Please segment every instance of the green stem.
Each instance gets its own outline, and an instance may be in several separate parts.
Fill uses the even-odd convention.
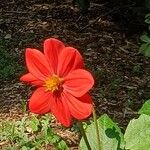
[[[83,137],[86,144],[88,150],[92,150],[88,141],[87,137],[85,133],[85,130],[84,130],[82,122],[80,122],[79,120],[78,125],[80,129],[80,131]]]
[[[100,135],[99,132],[100,134],[99,129],[97,121],[97,118],[94,106],[93,107],[93,117],[95,125],[97,138],[98,148],[98,150],[99,150],[103,149],[101,147]]]

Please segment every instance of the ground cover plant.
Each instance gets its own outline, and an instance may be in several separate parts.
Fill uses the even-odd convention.
[[[79,11],[78,6],[82,10],[81,1],[75,1],[78,5],[72,6],[72,0],[60,1],[44,1],[39,0],[23,1],[13,1],[7,0],[0,4],[0,35],[1,40],[0,53],[1,66],[0,81],[1,81],[0,90],[0,149],[24,149],[61,149],[83,149],[126,150],[148,150],[150,146],[149,139],[149,119],[150,75],[150,61],[148,53],[149,42],[148,40],[149,32],[147,27],[144,23],[144,19],[148,20],[148,16],[142,18],[139,5],[134,2],[128,1],[125,2],[118,0],[117,4],[109,0],[105,3],[94,0],[88,5],[89,11]],[[74,57],[69,65],[62,65],[62,67],[73,65],[73,60],[80,60],[81,56],[84,60],[84,69],[91,73],[95,81],[95,85],[90,92],[91,98],[87,98],[88,104],[82,96],[82,105],[69,100],[65,101],[65,104],[70,102],[69,113],[66,113],[66,106],[59,103],[64,97],[50,110],[51,105],[45,105],[45,95],[42,101],[32,101],[34,93],[41,85],[41,80],[33,80],[33,76],[25,75],[23,79],[22,75],[28,72],[35,73],[36,67],[40,68],[46,73],[43,65],[40,64],[36,65],[38,57],[34,58],[34,49],[38,49],[35,53],[43,53],[43,44],[45,40],[52,38],[58,40],[64,43],[66,47],[71,47],[79,52],[78,58],[74,59]],[[92,77],[90,77],[91,85],[86,87],[79,91],[73,94],[73,89],[69,90],[70,81],[66,86],[61,78],[66,76],[53,76],[52,81],[49,77],[43,86],[54,92],[58,89],[63,86],[76,98],[78,99],[85,91],[87,92],[92,86]],[[25,60],[26,48],[32,48],[30,52],[30,67],[26,67],[27,60]],[[146,44],[146,49],[139,50],[140,44]],[[19,81],[20,77],[21,79],[30,83],[29,85],[25,85],[24,82]],[[140,41],[140,37],[145,29],[146,34]],[[92,105],[95,110],[92,118]],[[84,82],[79,77],[77,81]],[[69,96],[64,93],[65,99]],[[78,66],[82,68],[81,62]],[[48,111],[51,113],[44,115]],[[32,87],[31,83],[36,85]],[[77,105],[76,109],[72,107]],[[82,124],[77,121],[81,120]],[[89,77],[87,80],[89,85]],[[38,93],[37,97],[42,93]],[[65,57],[69,60],[70,57]],[[86,109],[83,109],[86,104]],[[41,115],[35,115],[37,113]]]

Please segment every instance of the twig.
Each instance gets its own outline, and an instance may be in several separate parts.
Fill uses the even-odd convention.
[[[119,49],[125,53],[129,54],[129,51],[125,50],[123,47],[119,47]]]
[[[93,21],[79,30],[79,31],[83,31],[85,29],[89,27],[93,24],[97,22],[97,21],[103,17],[104,17],[112,13],[113,12],[118,10],[118,8],[117,8],[110,10],[111,11],[104,13],[106,14],[103,14],[98,17]]]
[[[107,6],[105,5],[109,4],[109,2],[103,3],[105,4],[101,4],[93,3],[92,2],[90,3],[91,7],[95,6],[100,7]]]
[[[133,5],[126,5],[122,7],[117,7],[113,9],[108,12],[106,12],[106,13],[101,15],[98,17],[93,21],[84,27],[79,30],[79,32],[80,32],[85,29],[89,27],[93,24],[97,22],[97,21],[103,17],[104,17],[112,13],[113,12],[115,12],[121,9],[127,8],[135,5],[136,4],[131,4]]]

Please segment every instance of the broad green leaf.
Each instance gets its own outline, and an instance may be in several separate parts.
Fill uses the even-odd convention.
[[[145,53],[144,51],[145,56],[150,57],[150,43],[147,48],[146,50],[145,48]]]
[[[150,43],[150,37],[149,36],[145,34],[146,35],[142,35],[140,38],[143,42],[147,42]]]
[[[140,52],[143,53],[144,53],[145,49],[147,49],[147,48],[149,44],[147,43],[143,43],[140,48]]]
[[[150,150],[150,116],[143,114],[137,119],[132,119],[129,123],[128,125],[124,136],[126,145],[125,146],[126,149],[129,150]]]
[[[123,134],[122,134],[120,129],[106,114],[104,115],[103,115],[97,120],[99,128],[99,133],[101,140],[102,149],[100,150],[122,150],[124,147],[124,143]],[[98,145],[96,136],[95,123],[93,122],[92,124],[87,127],[86,132],[87,137],[90,145],[92,149],[93,150],[98,150]],[[82,150],[87,150],[87,148],[85,144],[83,137],[80,142],[79,149]]]
[[[150,57],[150,44],[149,43],[146,43],[142,44],[140,48],[140,52],[146,56]]]
[[[139,111],[140,114],[143,114],[150,115],[150,100],[147,100],[143,105],[141,109]]]

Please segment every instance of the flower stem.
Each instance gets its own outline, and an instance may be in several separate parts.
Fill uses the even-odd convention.
[[[80,131],[83,137],[86,144],[88,150],[92,150],[88,141],[87,137],[85,133],[85,130],[84,130],[82,122],[80,122],[79,120],[78,125],[80,129]]]
[[[98,148],[98,150],[99,150],[103,149],[101,147],[100,135],[99,132],[100,134],[99,129],[97,121],[97,118],[94,106],[93,107],[93,117],[95,125],[97,138]]]

